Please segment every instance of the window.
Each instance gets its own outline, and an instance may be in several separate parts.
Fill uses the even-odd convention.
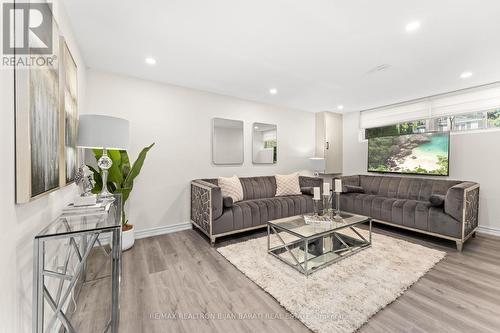
[[[393,125],[389,126],[379,127],[366,129],[365,134],[365,138],[368,139],[377,137],[394,136],[398,135],[399,133],[398,129],[398,125]]]
[[[459,115],[433,118],[426,120],[421,120],[401,123],[396,125],[372,128],[365,130],[365,138],[367,139],[379,137],[392,136],[406,134],[432,132],[444,132],[448,131],[455,132],[460,132],[472,130],[480,130],[490,128],[500,128],[500,109],[495,109],[489,111],[473,112]]]
[[[426,120],[417,120],[419,121],[406,122],[394,125],[381,127],[372,128],[366,129],[365,134],[365,138],[367,139],[379,137],[396,136],[401,134],[405,134],[422,133],[426,132]]]
[[[496,128],[500,127],[500,109],[496,109],[498,110],[490,111],[487,114],[487,122],[488,128]]]
[[[455,116],[450,118],[452,125],[452,131],[462,131],[471,130],[482,129],[486,128],[486,112],[476,112]]]
[[[435,118],[431,119],[430,124],[430,129],[431,131],[444,132],[449,131],[451,127],[450,124],[450,118],[448,117],[438,117],[440,118]]]

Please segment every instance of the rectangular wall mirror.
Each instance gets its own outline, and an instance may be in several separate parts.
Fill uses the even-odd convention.
[[[277,162],[277,126],[272,124],[258,123],[253,123],[253,164],[273,164]]]
[[[212,124],[212,160],[214,164],[220,165],[243,164],[244,158],[244,136],[243,121],[218,118],[214,118]]]

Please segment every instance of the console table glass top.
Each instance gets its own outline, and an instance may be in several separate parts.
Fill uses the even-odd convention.
[[[101,230],[112,229],[120,226],[121,224],[120,214],[121,200],[121,196],[113,196],[114,200],[110,200],[104,203],[102,209],[88,208],[82,207],[81,209],[69,210],[64,211],[61,215],[36,235],[35,238],[43,238],[50,237],[65,236],[78,233],[93,232]]]

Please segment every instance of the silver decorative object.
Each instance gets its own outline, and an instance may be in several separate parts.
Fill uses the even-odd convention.
[[[78,168],[78,171],[75,176],[75,182],[79,189],[80,196],[89,196],[93,194],[91,192],[94,187],[96,182],[95,183],[93,172],[85,165],[83,165]]]
[[[340,214],[340,197],[341,193],[340,192],[336,192],[336,206],[334,219],[337,221],[342,220],[342,216]]]
[[[332,194],[328,194],[328,195],[323,194],[323,214],[332,217],[333,215],[333,211],[332,204],[333,196]]]
[[[313,199],[313,203],[314,215],[318,216],[319,214],[320,216],[320,208],[319,210],[320,199]]]
[[[112,162],[111,158],[108,157],[106,148],[103,149],[103,153],[102,155],[97,162],[98,167],[102,170],[102,190],[99,195],[100,198],[109,198],[113,196],[113,194],[108,191],[107,184],[108,175],[109,171],[108,171],[111,167],[112,166]]]

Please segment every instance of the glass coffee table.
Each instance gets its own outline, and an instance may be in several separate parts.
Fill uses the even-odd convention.
[[[268,221],[268,237],[267,241],[268,253],[274,256],[307,276],[311,273],[341,260],[371,246],[371,239],[372,221],[370,217],[348,213],[341,213],[342,219],[307,223],[303,215]],[[365,223],[369,224],[367,240],[355,227]]]

